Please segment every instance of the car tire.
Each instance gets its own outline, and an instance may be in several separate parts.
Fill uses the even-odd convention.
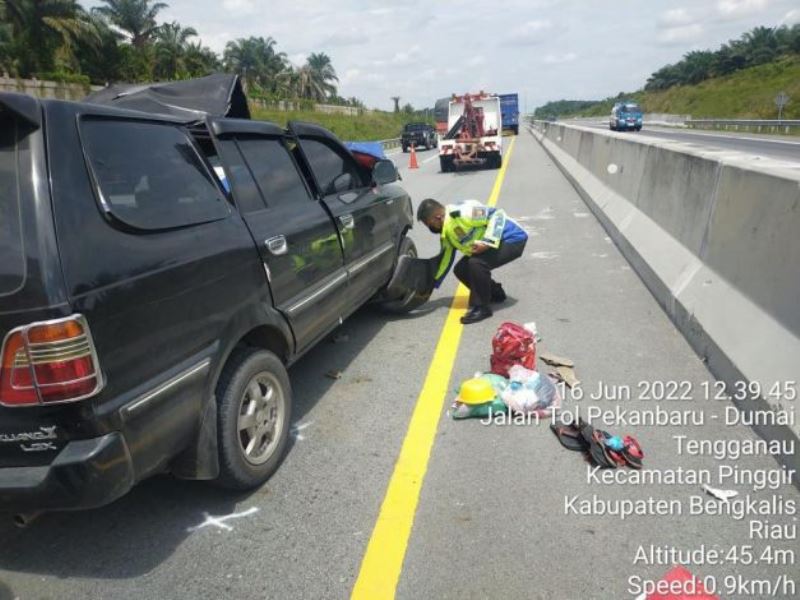
[[[284,365],[274,353],[264,350],[251,348],[236,351],[225,365],[216,388],[218,407],[218,445],[220,473],[215,483],[221,487],[236,490],[249,490],[261,485],[278,469],[286,449],[290,429],[292,396],[290,381]],[[246,427],[252,418],[253,426]]]
[[[385,311],[392,314],[406,314],[418,308],[426,303],[430,297],[431,293],[423,294],[413,291],[402,298],[383,302],[380,307]],[[413,241],[405,235],[400,243],[398,257],[403,256],[410,256],[414,258],[418,256],[417,250]]]
[[[440,156],[440,164],[441,172],[446,173],[453,171],[454,167],[452,157],[446,156]]]

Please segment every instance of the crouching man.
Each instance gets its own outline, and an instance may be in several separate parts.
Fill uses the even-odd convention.
[[[433,199],[424,199],[418,208],[417,217],[433,233],[440,235],[442,250],[438,267],[435,276],[435,287],[439,287],[453,264],[457,250],[464,255],[454,267],[455,276],[470,290],[469,311],[460,319],[463,324],[476,323],[492,316],[491,303],[501,303],[507,298],[502,285],[493,280],[491,271],[520,257],[524,250],[528,237],[525,231],[502,210],[485,206],[473,200],[468,200],[458,204],[445,206]]]

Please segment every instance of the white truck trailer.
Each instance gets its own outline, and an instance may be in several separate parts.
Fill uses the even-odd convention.
[[[502,165],[502,117],[500,99],[497,95],[481,93],[477,94],[454,95],[449,103],[448,122],[448,131],[441,138],[439,144],[440,163],[442,172],[449,172],[466,165],[479,165],[498,168]]]

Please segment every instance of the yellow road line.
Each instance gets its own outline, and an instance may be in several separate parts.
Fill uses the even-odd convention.
[[[448,387],[463,328],[459,320],[467,307],[468,289],[460,284],[451,305],[422,389],[418,399],[392,475],[351,596],[352,600],[388,600],[394,598],[408,543],[441,412],[448,393]],[[504,156],[504,163],[497,176],[487,204],[494,207],[498,200],[516,138],[513,138]]]

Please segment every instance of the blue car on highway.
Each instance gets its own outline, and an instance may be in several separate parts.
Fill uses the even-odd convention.
[[[614,131],[621,131],[632,130],[641,131],[643,123],[643,115],[641,107],[637,104],[633,102],[621,102],[615,104],[611,113],[609,125],[610,129]]]

